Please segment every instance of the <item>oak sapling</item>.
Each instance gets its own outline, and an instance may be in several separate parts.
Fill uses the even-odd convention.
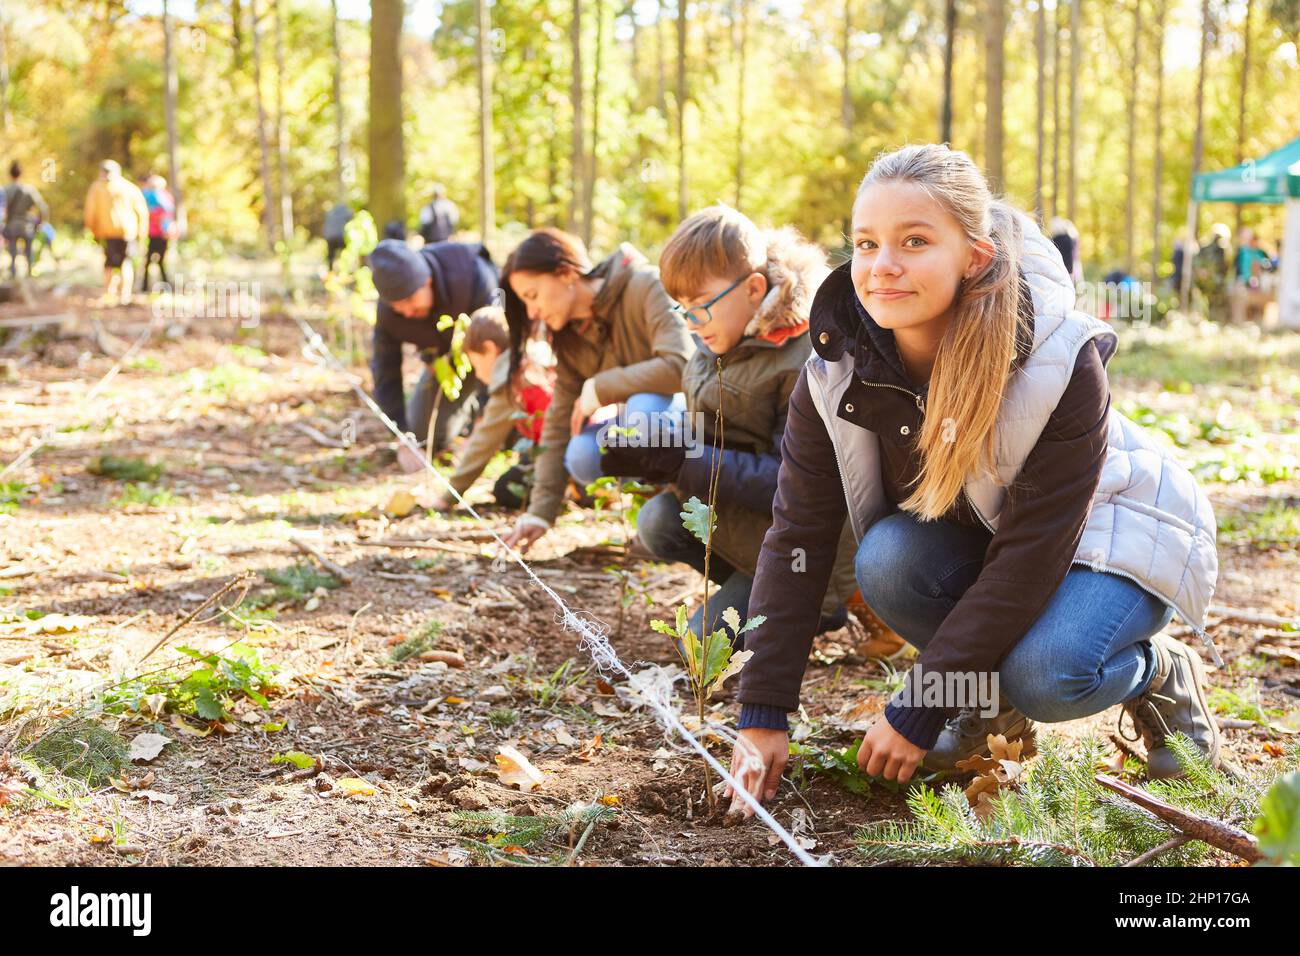
[[[708,699],[721,688],[727,679],[739,673],[754,652],[736,650],[732,640],[740,644],[742,635],[763,623],[765,616],[752,617],[742,625],[736,608],[728,607],[721,616],[734,637],[729,637],[725,628],[709,631],[709,574],[712,536],[717,524],[715,507],[723,450],[722,362],[720,357],[717,361],[719,397],[714,430],[715,451],[710,472],[708,505],[693,496],[683,503],[681,515],[684,527],[704,544],[704,563],[702,617],[704,636],[696,635],[688,623],[688,613],[685,604],[676,607],[674,624],[658,620],[652,621],[652,628],[675,639],[675,646],[683,662],[695,701],[700,727],[705,727],[705,706]],[[704,764],[705,791],[711,813],[716,806],[709,768]]]

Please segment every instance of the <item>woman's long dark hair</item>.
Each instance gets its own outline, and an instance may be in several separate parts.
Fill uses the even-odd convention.
[[[507,258],[501,276],[501,285],[504,295],[505,312],[510,338],[510,381],[516,384],[524,355],[524,348],[531,332],[526,306],[514,291],[509,282],[510,277],[515,271],[548,274],[554,274],[567,267],[584,276],[593,269],[585,246],[579,237],[555,228],[544,228],[532,232]]]

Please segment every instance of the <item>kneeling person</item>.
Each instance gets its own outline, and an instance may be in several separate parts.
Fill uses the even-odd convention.
[[[681,523],[682,502],[692,496],[708,501],[711,472],[720,466],[709,574],[721,588],[710,600],[709,632],[721,626],[721,612],[733,605],[744,621],[759,552],[770,525],[789,397],[809,354],[808,313],[816,290],[829,271],[823,252],[790,229],[762,230],[735,209],[717,205],[695,214],[681,224],[661,254],[660,271],[664,286],[693,331],[698,347],[683,373],[687,421],[673,447],[635,447],[611,437],[602,462],[603,473],[671,484],[672,488],[649,500],[640,511],[636,528],[642,544],[658,558],[684,562],[704,573],[704,547]],[[831,630],[846,623],[844,604],[854,591],[852,534],[846,531],[841,538],[842,557],[823,604],[822,630]],[[723,423],[720,455],[714,421],[720,408]],[[701,634],[703,608],[692,617],[691,627]]]
[[[499,307],[485,307],[473,312],[461,347],[472,364],[476,380],[487,388],[489,396],[482,414],[458,458],[457,467],[448,480],[457,493],[463,496],[481,474],[496,452],[504,446],[516,430],[523,438],[511,443],[521,456],[520,462],[503,474],[493,489],[498,505],[518,509],[524,502],[514,486],[526,484],[531,470],[531,451],[539,440],[544,413],[550,402],[552,389],[547,371],[525,362],[523,383],[517,394],[510,386],[510,338],[504,310]],[[439,511],[449,509],[454,503],[450,495],[441,495],[432,506]]]

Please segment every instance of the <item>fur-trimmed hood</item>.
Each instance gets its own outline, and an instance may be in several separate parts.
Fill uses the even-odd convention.
[[[746,327],[744,335],[763,336],[775,330],[800,326],[808,321],[813,300],[818,288],[830,271],[825,254],[821,248],[805,239],[791,226],[778,229],[765,229],[762,234],[767,243],[767,262],[765,267],[769,288],[754,317]]]

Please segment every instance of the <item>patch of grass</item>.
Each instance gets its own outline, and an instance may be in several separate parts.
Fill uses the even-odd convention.
[[[390,653],[390,659],[394,662],[401,662],[431,649],[434,643],[441,634],[443,625],[439,620],[431,620],[417,633],[407,637],[404,641],[394,647]]]
[[[1270,500],[1262,509],[1246,512],[1220,513],[1217,521],[1221,544],[1248,545],[1261,549],[1280,547],[1293,547],[1295,542],[1300,539],[1300,503],[1293,499]]]
[[[495,730],[504,730],[514,725],[518,720],[518,715],[513,709],[507,708],[499,708],[488,712],[487,717],[488,722]]]
[[[19,506],[34,496],[34,492],[25,482],[2,482],[0,486],[0,514],[12,514],[17,512]]]
[[[1166,390],[1189,394],[1199,387],[1210,385],[1235,385],[1255,389],[1264,380],[1294,391],[1300,388],[1300,339],[1292,335],[1261,333],[1257,327],[1237,327],[1207,322],[1180,322],[1165,326],[1123,330],[1121,346],[1109,366],[1111,376],[1159,381]]]
[[[1215,713],[1232,718],[1246,720],[1266,726],[1270,724],[1273,718],[1284,716],[1285,711],[1278,709],[1267,709],[1232,690],[1220,687],[1210,689],[1207,702]]]
[[[137,356],[128,363],[127,367],[134,370],[157,372],[163,371],[163,366],[159,359],[153,356]]]
[[[191,393],[218,394],[228,397],[238,394],[246,393],[262,386],[267,381],[267,376],[259,370],[235,363],[221,363],[206,369],[193,368],[186,372],[182,379],[185,390]]]
[[[152,483],[157,481],[165,471],[161,464],[151,463],[144,459],[109,455],[102,455],[92,460],[86,467],[91,474],[116,480],[143,483]]]
[[[75,719],[55,724],[26,748],[26,754],[43,768],[84,782],[91,786],[102,785],[108,777],[118,773],[127,765],[128,748],[125,739],[91,720]]]
[[[263,576],[268,582],[277,586],[268,603],[295,603],[305,600],[313,594],[317,588],[336,589],[341,583],[332,575],[318,571],[313,565],[300,563],[284,568],[264,571]]]
[[[123,493],[109,502],[112,507],[121,508],[133,505],[152,507],[166,507],[177,503],[178,499],[170,490],[145,483],[128,482],[124,487]]]
[[[532,681],[531,662],[528,683],[530,694],[539,707],[546,709],[558,702],[569,687],[578,685],[587,676],[587,670],[577,671],[575,659],[569,658],[549,676],[538,682]]]

